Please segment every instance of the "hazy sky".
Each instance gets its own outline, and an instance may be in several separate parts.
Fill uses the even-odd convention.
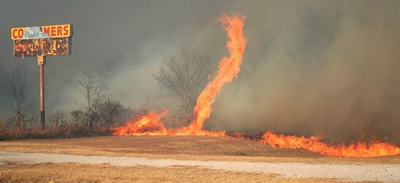
[[[272,129],[280,132],[295,133],[308,135],[324,132],[333,137],[338,133],[342,133],[341,140],[355,137],[369,128],[375,128],[378,134],[386,134],[390,137],[399,139],[400,117],[400,1],[265,1],[224,1],[220,0],[200,1],[191,0],[103,1],[51,1],[39,0],[35,1],[3,0],[0,4],[0,107],[4,115],[9,110],[11,101],[4,75],[10,71],[14,62],[21,63],[32,87],[31,101],[35,102],[34,109],[38,110],[38,68],[35,58],[12,58],[11,27],[72,23],[74,31],[72,39],[72,54],[67,56],[55,56],[47,58],[46,73],[46,104],[49,113],[59,110],[69,111],[77,108],[76,103],[81,100],[77,88],[77,81],[83,73],[88,72],[98,74],[108,78],[109,92],[113,98],[128,106],[138,106],[147,100],[159,107],[169,107],[170,96],[154,79],[152,75],[157,73],[160,65],[164,60],[178,53],[184,48],[201,48],[202,52],[215,58],[215,63],[227,53],[225,46],[226,37],[218,18],[223,14],[239,13],[246,16],[245,32],[248,42],[241,73],[237,79],[223,88],[214,105],[214,111],[206,124],[207,128],[228,130],[251,131]]]
[[[73,25],[72,54],[67,56],[49,56],[45,67],[46,87],[46,101],[48,113],[58,110],[70,110],[76,108],[74,100],[80,100],[76,82],[83,73],[88,72],[101,75],[107,78],[110,86],[109,92],[117,99],[130,106],[143,102],[146,98],[153,99],[163,98],[158,83],[154,80],[152,75],[157,73],[159,65],[166,59],[174,55],[184,48],[201,46],[206,50],[224,49],[224,34],[217,22],[220,15],[226,12],[220,9],[224,1],[202,1],[198,2],[178,1],[118,1],[111,3],[107,1],[61,1],[56,3],[52,1],[12,1],[1,1],[0,14],[1,39],[0,56],[0,67],[2,76],[0,80],[1,111],[6,111],[10,106],[11,99],[7,92],[7,83],[3,76],[9,72],[15,62],[22,64],[32,86],[32,101],[37,103],[38,97],[38,67],[36,63],[36,58],[12,58],[12,41],[10,37],[10,27],[58,24],[68,23]],[[218,45],[203,45],[208,40],[219,40]]]

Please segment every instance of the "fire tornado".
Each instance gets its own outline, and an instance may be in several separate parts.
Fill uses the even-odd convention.
[[[140,117],[136,120],[128,121],[122,126],[113,129],[114,131],[113,135],[188,135],[209,136],[222,137],[226,136],[225,131],[216,132],[214,131],[207,131],[203,129],[204,123],[210,116],[212,111],[212,105],[215,101],[222,88],[226,83],[231,82],[236,78],[240,70],[247,41],[243,34],[243,29],[245,21],[245,16],[239,15],[228,16],[224,15],[220,19],[227,33],[228,40],[227,47],[229,51],[229,55],[221,59],[216,76],[208,84],[198,97],[197,102],[194,108],[194,117],[189,125],[185,127],[177,129],[167,129],[160,119],[167,114],[167,110],[160,112],[150,112]],[[261,143],[270,145],[278,148],[305,149],[309,151],[331,156],[348,157],[374,157],[400,154],[400,147],[391,144],[375,141],[370,143],[360,142],[356,142],[349,145],[330,145],[322,141],[322,136],[301,137],[293,136],[278,135],[273,132],[267,132],[262,136]]]
[[[194,118],[189,126],[178,129],[160,130],[158,129],[164,129],[164,126],[160,120],[167,112],[155,113],[150,113],[140,118],[139,120],[125,123],[125,125],[114,129],[114,135],[135,135],[147,134],[160,135],[164,134],[175,135],[195,135],[218,136],[225,136],[225,132],[212,132],[203,130],[204,122],[210,117],[212,110],[211,106],[214,102],[218,94],[221,90],[225,83],[231,82],[237,76],[240,71],[240,66],[242,63],[244,51],[246,47],[247,42],[243,34],[243,29],[245,20],[245,16],[239,15],[228,16],[224,15],[220,19],[224,26],[224,28],[227,32],[227,36],[229,40],[227,43],[227,47],[229,51],[229,56],[224,58],[220,61],[217,74],[212,81],[208,83],[204,90],[202,91],[197,99],[197,103],[194,109]],[[156,119],[151,122],[142,119]],[[148,130],[145,130],[141,127],[144,127]]]
[[[225,57],[221,60],[219,65],[219,69],[215,77],[206,87],[201,93],[198,98],[196,106],[194,108],[195,118],[188,127],[191,131],[195,132],[201,130],[203,127],[204,121],[209,118],[212,111],[212,107],[211,106],[214,102],[218,93],[220,92],[222,87],[225,83],[230,82],[236,77],[240,71],[240,66],[242,62],[244,51],[246,47],[246,40],[243,35],[243,28],[245,20],[245,16],[235,15],[231,17],[224,16],[219,20],[224,23],[224,27],[227,32],[227,36],[230,40],[227,44],[227,48],[229,49],[230,57]]]

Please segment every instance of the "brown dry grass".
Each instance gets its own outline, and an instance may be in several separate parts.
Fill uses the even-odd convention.
[[[236,172],[219,170],[215,170],[189,166],[182,166],[164,167],[164,168],[144,166],[126,167],[117,167],[103,164],[101,165],[89,165],[72,163],[56,164],[41,164],[33,165],[8,162],[5,166],[0,166],[0,182],[8,183],[23,182],[47,182],[51,181],[56,182],[85,182],[90,183],[105,182],[141,182],[145,183],[156,182],[180,182],[184,183],[189,182],[261,182],[275,183],[277,182],[284,183],[297,183],[328,182],[335,183],[340,181],[334,179],[318,178],[285,178],[275,174],[252,173]]]
[[[57,126],[53,126],[47,127],[44,131],[40,126],[25,128],[20,127],[16,128],[7,128],[2,126],[0,120],[0,140],[26,139],[43,139],[64,138],[85,137],[102,136],[106,136],[111,135],[111,131],[105,128],[99,129],[94,130],[84,125],[74,123],[66,125],[61,127]]]
[[[273,148],[267,145],[256,142],[243,139],[227,138],[199,137],[197,136],[110,136],[106,137],[97,137],[66,139],[40,140],[6,141],[0,142],[0,151],[19,152],[29,152],[60,153],[86,155],[126,156],[157,158],[166,158],[192,160],[214,160],[237,161],[276,162],[295,162],[318,163],[375,163],[400,164],[400,156],[394,156],[375,158],[347,158],[329,157],[299,149],[298,150]]]

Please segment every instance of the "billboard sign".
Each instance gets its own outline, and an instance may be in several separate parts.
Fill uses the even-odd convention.
[[[39,71],[40,91],[40,116],[42,129],[45,129],[45,101],[44,92],[45,94],[44,85],[44,65],[46,64],[45,60],[46,56],[66,55],[70,54],[70,49],[72,32],[72,28],[70,24],[65,24],[61,25],[51,25],[43,26],[23,27],[11,28],[11,38],[13,41],[13,57],[20,57],[33,56],[37,57],[37,63],[39,67]]]
[[[70,54],[69,43],[69,38],[53,38],[49,39],[47,38],[44,38],[40,39],[33,39],[15,40],[14,43],[14,57],[18,57],[39,56],[49,56],[64,55],[68,55]]]
[[[70,38],[72,34],[72,28],[70,24],[63,24],[61,25],[51,25],[41,26],[23,27],[11,28],[11,38],[13,41],[13,53],[14,57],[42,56],[70,55]]]
[[[64,24],[62,25],[52,25],[42,26],[24,27],[12,28],[11,31],[11,39],[14,40],[28,39],[47,38],[71,37],[71,25],[69,24]]]

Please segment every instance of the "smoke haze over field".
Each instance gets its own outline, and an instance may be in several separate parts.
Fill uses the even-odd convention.
[[[72,41],[72,54],[67,56],[48,57],[46,68],[46,104],[49,113],[59,110],[69,111],[76,108],[76,101],[81,101],[76,82],[85,71],[105,76],[108,80],[110,93],[113,98],[128,106],[139,106],[147,100],[154,106],[162,108],[175,105],[176,101],[153,78],[163,61],[177,54],[184,48],[201,48],[202,52],[215,58],[215,63],[227,53],[225,46],[226,36],[217,20],[223,14],[239,13],[247,17],[244,32],[248,42],[241,71],[237,79],[223,87],[213,106],[214,110],[210,118],[205,124],[205,128],[232,131],[261,131],[270,130],[301,135],[313,135],[325,132],[327,137],[335,141],[346,141],[359,137],[366,129],[373,129],[373,133],[388,137],[392,142],[400,144],[400,2],[396,1],[237,1],[187,1],[181,0],[159,1],[98,1],[94,4],[88,1],[74,2],[65,1],[56,3],[52,1],[1,1],[0,12],[0,71],[0,107],[2,116],[8,112],[12,99],[7,92],[7,83],[3,76],[10,71],[14,62],[21,63],[32,86],[31,101],[38,103],[38,70],[35,58],[12,58],[12,43],[9,33],[10,27],[71,23],[74,30]]]
[[[400,3],[373,3],[369,2],[359,3],[320,3],[313,4],[288,4],[282,7],[272,3],[265,7],[264,19],[257,20],[257,34],[246,31],[249,40],[249,44],[244,63],[247,67],[243,71],[238,80],[224,90],[216,104],[216,109],[211,120],[218,129],[225,129],[228,125],[234,130],[259,130],[269,129],[281,132],[305,135],[319,134],[324,131],[331,140],[344,141],[358,137],[369,128],[381,136],[387,136],[399,144],[400,110],[400,51],[400,24],[397,20],[400,16]],[[255,19],[248,16],[248,29]]]

